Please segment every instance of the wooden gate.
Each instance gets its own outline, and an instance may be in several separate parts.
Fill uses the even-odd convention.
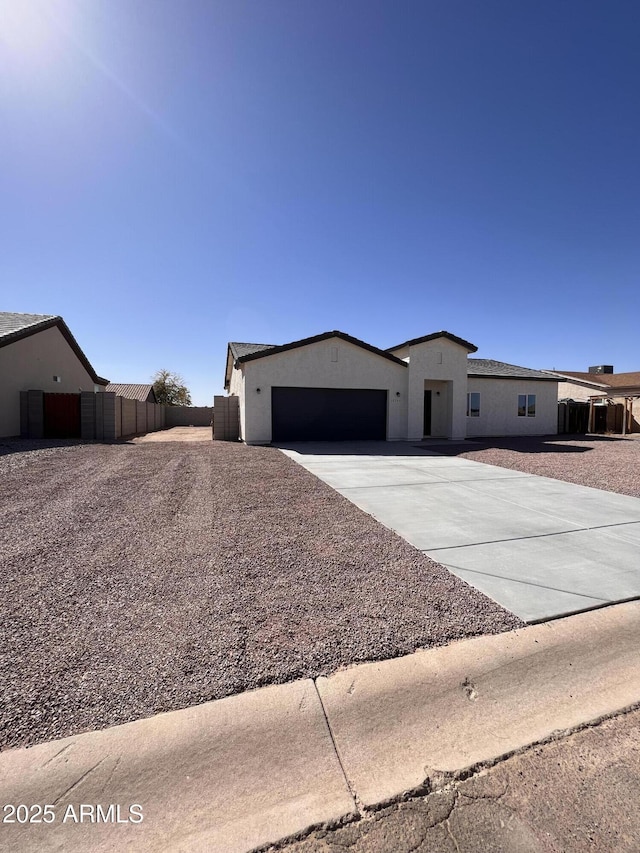
[[[80,394],[66,393],[44,393],[44,438],[80,438],[81,434],[80,417]]]
[[[584,434],[588,432],[589,420],[589,403],[585,402],[569,400],[559,402],[558,407],[558,433],[563,434]]]

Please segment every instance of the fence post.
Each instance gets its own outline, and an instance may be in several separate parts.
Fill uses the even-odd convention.
[[[28,391],[20,391],[20,434],[22,438],[29,438],[29,420],[28,397]]]
[[[94,395],[95,399],[95,438],[101,442],[104,438],[104,392],[99,392]]]
[[[122,436],[122,398],[119,396],[115,396],[115,438],[118,439]]]
[[[44,437],[44,392],[40,390],[28,390],[27,396],[28,438],[40,439]]]
[[[116,439],[116,397],[115,392],[101,392],[95,396],[102,398],[103,418],[102,422],[103,440],[108,441],[112,441]]]
[[[227,397],[220,395],[214,397],[214,431],[213,436],[215,440],[221,440],[234,441],[238,440],[239,434],[239,399],[236,395]]]
[[[95,422],[96,418],[95,405],[95,399],[97,395],[93,392],[83,391],[80,395],[80,421],[81,419],[80,430],[81,438],[85,440],[91,440],[96,438],[96,427]]]

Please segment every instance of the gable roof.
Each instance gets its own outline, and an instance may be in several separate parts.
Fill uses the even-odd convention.
[[[558,382],[558,377],[545,371],[541,371],[523,367],[489,359],[485,359],[467,358],[467,367],[468,376],[479,377],[491,377],[525,379],[532,379],[552,381]]]
[[[225,368],[224,387],[227,391],[230,386],[230,379],[232,370],[238,359],[246,355],[265,350],[274,348],[276,345],[255,343],[233,342],[228,342],[227,355]]]
[[[22,313],[0,312],[0,345],[5,345],[40,330],[54,325],[57,320],[62,318],[55,315],[30,314]]]
[[[567,371],[553,371],[554,375],[558,376],[560,380],[575,380],[605,389],[614,388],[619,388],[636,387],[640,386],[640,371],[623,373],[603,374],[597,374],[581,372]]]
[[[433,333],[420,337],[412,339],[393,347],[387,348],[387,352],[392,352],[407,346],[411,346],[440,338],[444,338],[453,342],[461,346],[471,352],[476,352],[478,348],[471,343],[447,331],[443,330],[438,332]]]
[[[108,392],[113,392],[118,396],[143,402],[147,401],[152,402],[157,402],[155,392],[152,384],[109,383],[105,389]],[[149,398],[151,394],[151,401]]]
[[[0,347],[8,345],[49,328],[57,327],[95,384],[108,386],[109,380],[98,376],[72,334],[62,317],[57,315],[46,315],[5,312],[0,312]]]
[[[245,354],[237,359],[238,362],[243,363],[260,358],[287,351],[312,344],[335,337],[367,350],[381,357],[406,367],[406,363],[400,359],[386,351],[378,348],[363,341],[338,330],[334,330],[279,346],[273,346],[263,345],[263,349],[250,353]]]
[[[244,356],[268,349],[274,348],[277,345],[267,344],[249,343],[233,342],[229,342],[228,346],[235,360]]]
[[[229,342],[228,347],[227,364],[225,372],[225,388],[229,387],[230,380],[231,366],[248,362],[254,360],[334,338],[338,338],[354,345],[360,347],[406,368],[407,364],[400,359],[388,352],[338,330],[334,330],[282,345],[252,344],[240,344],[236,342]],[[235,365],[230,365],[230,355]],[[237,357],[234,353],[234,347],[236,352],[241,353]],[[246,348],[243,354],[241,348]]]

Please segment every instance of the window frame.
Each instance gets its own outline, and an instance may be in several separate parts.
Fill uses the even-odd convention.
[[[481,414],[481,392],[467,392],[467,404],[466,417],[479,418]],[[472,399],[475,395],[477,398],[477,407],[478,408],[474,409],[472,403]]]
[[[531,394],[526,393],[522,394],[518,394],[517,407],[517,417],[536,417],[537,394]],[[524,398],[524,404],[520,403]],[[530,411],[532,407],[534,411]]]

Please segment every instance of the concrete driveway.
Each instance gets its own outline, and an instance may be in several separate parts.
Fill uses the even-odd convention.
[[[402,443],[293,443],[281,448],[283,452],[403,538],[527,622],[544,620],[640,596],[640,499],[439,454],[435,451]]]

